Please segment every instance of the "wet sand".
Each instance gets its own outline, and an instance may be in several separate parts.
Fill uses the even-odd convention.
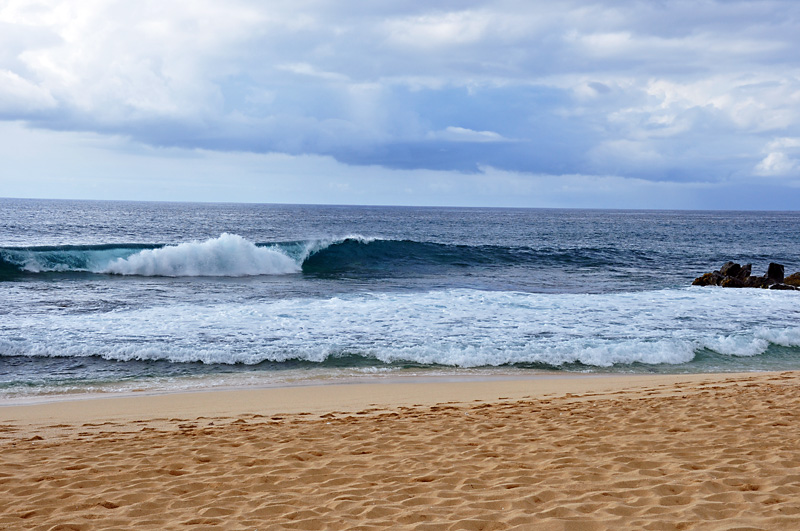
[[[755,374],[586,377],[477,381],[341,385],[99,398],[0,407],[0,528],[7,529],[410,529],[538,529],[551,530],[638,529],[800,529],[800,372]]]

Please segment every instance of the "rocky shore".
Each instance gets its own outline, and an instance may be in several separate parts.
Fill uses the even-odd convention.
[[[752,264],[741,265],[730,261],[724,264],[720,269],[703,275],[693,281],[692,285],[705,286],[712,285],[724,287],[743,288],[756,288],[782,290],[800,290],[800,271],[786,277],[784,275],[784,266],[780,264],[770,263],[766,274],[762,276],[751,276]]]

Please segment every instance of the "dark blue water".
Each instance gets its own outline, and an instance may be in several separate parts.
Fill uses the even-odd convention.
[[[769,262],[784,263],[789,273],[800,269],[800,212],[700,212],[418,208],[50,201],[0,199],[0,393],[10,396],[119,385],[165,387],[206,386],[206,375],[235,375],[279,381],[357,373],[367,377],[400,371],[472,370],[685,371],[782,369],[800,367],[800,318],[797,292],[689,287],[694,278],[730,260],[753,264],[754,275],[764,273]]]

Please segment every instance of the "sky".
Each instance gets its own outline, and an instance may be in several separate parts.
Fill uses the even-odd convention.
[[[798,210],[800,201],[800,4],[794,0],[559,1],[279,0],[136,0],[0,0],[0,197],[292,203],[540,207]]]

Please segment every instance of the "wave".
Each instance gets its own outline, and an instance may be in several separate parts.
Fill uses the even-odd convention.
[[[45,326],[40,315],[4,315],[5,336],[0,339],[0,356],[103,358],[116,361],[161,360],[178,363],[235,364],[284,363],[296,360],[319,364],[342,358],[374,360],[382,364],[416,364],[424,366],[478,367],[535,364],[551,367],[575,366],[601,368],[637,365],[685,365],[709,356],[721,369],[752,365],[764,368],[763,354],[795,367],[800,363],[800,331],[796,325],[796,298],[793,293],[762,290],[707,290],[688,288],[633,293],[597,295],[496,292],[463,289],[417,293],[351,294],[322,299],[305,298],[197,305],[185,303],[87,314],[64,313],[48,317]]]
[[[8,275],[26,273],[61,272],[101,272],[110,262],[119,258],[123,258],[144,250],[156,247],[142,244],[131,244],[119,245],[106,244],[102,245],[81,245],[47,246],[20,248],[0,248],[0,274]]]
[[[201,242],[195,241],[174,245],[152,244],[110,244],[82,246],[60,246],[0,249],[0,278],[10,279],[20,275],[43,273],[84,273],[149,276],[185,277],[198,276],[248,276],[298,273],[301,269],[299,262],[278,245],[258,245],[234,234],[224,233],[218,237]]]
[[[537,249],[494,245],[464,245],[371,238],[359,235],[295,242],[255,243],[235,234],[224,233],[217,238],[174,245],[154,244],[112,244],[77,246],[19,247],[0,248],[0,280],[10,280],[22,275],[45,273],[83,273],[169,277],[282,275],[301,272],[321,276],[388,274],[393,275],[475,267],[487,268],[514,265],[561,265],[575,267],[599,267],[651,260],[642,253],[606,248]]]
[[[109,263],[101,272],[124,275],[184,277],[191,276],[251,276],[296,273],[301,269],[296,261],[276,247],[260,247],[240,236],[225,233],[218,238],[201,242],[194,242],[141,251],[126,258],[118,258]]]

